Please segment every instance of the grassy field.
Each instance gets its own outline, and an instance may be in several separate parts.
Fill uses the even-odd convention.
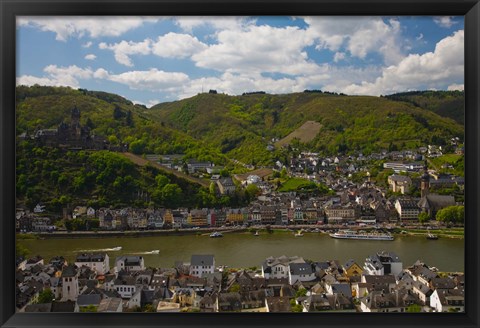
[[[301,142],[305,143],[310,141],[314,139],[320,130],[322,126],[320,123],[312,121],[308,121],[288,135],[284,138],[275,143],[275,147],[280,147],[288,144],[295,138],[299,139]]]
[[[314,189],[316,185],[312,182],[308,180],[300,178],[291,178],[286,181],[286,182],[282,184],[278,191],[280,192],[284,192],[295,191],[303,189]]]

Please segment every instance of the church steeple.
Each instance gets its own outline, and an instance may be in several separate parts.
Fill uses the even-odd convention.
[[[422,198],[426,196],[429,192],[429,186],[430,176],[428,172],[427,162],[425,159],[424,166],[424,172],[422,176],[421,177],[421,196]]]

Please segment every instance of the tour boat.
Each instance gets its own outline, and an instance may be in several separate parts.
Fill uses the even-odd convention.
[[[329,233],[330,237],[340,239],[346,239],[369,240],[375,240],[390,241],[394,240],[394,238],[391,234],[387,233],[377,233],[359,232],[351,230],[340,230],[340,231],[333,233]]]
[[[216,238],[223,237],[223,234],[219,232],[214,232],[210,234],[211,239],[212,238]]]

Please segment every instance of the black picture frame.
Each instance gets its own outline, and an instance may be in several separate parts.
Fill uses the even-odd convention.
[[[480,106],[479,64],[480,58],[480,5],[477,0],[460,1],[456,0],[304,0],[297,1],[289,0],[272,1],[268,0],[235,0],[231,1],[213,0],[144,0],[138,1],[106,0],[102,1],[82,0],[0,0],[1,42],[0,60],[1,64],[0,113],[1,130],[0,135],[0,214],[0,262],[0,323],[2,327],[58,327],[62,326],[89,327],[125,326],[140,327],[160,326],[164,327],[245,326],[252,327],[269,326],[312,327],[317,326],[350,327],[382,326],[479,327],[478,303],[480,292],[478,281],[480,257],[478,237],[480,233],[478,221],[480,198],[479,188],[480,148],[479,116]],[[467,178],[465,184],[465,206],[466,212],[465,235],[466,246],[465,250],[466,300],[465,313],[433,314],[336,314],[332,313],[318,314],[276,314],[268,315],[256,313],[243,314],[148,314],[74,313],[62,314],[58,313],[42,314],[15,313],[15,247],[15,102],[15,36],[17,15],[215,15],[435,15],[464,15],[465,21],[465,172]]]

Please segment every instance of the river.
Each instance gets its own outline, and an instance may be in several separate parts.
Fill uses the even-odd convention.
[[[424,237],[401,235],[397,235],[394,241],[340,240],[331,238],[327,234],[307,233],[302,237],[294,237],[292,233],[282,232],[276,232],[272,234],[262,233],[256,237],[249,233],[238,233],[224,234],[224,238],[210,238],[204,235],[163,236],[141,237],[81,238],[71,239],[28,239],[19,241],[31,251],[31,255],[40,255],[48,260],[52,257],[62,255],[69,261],[74,260],[76,255],[82,252],[105,251],[109,254],[112,265],[116,256],[131,254],[143,255],[145,259],[145,265],[152,267],[173,267],[176,261],[189,262],[191,254],[213,254],[217,265],[226,265],[230,267],[260,267],[262,262],[269,256],[277,257],[283,255],[290,256],[297,255],[314,261],[339,260],[342,265],[349,259],[353,259],[362,266],[366,257],[382,250],[395,252],[403,262],[404,267],[412,265],[418,259],[430,266],[435,266],[441,271],[464,272],[464,239],[442,238],[435,240],[428,240]],[[159,254],[145,254],[153,250],[160,250]],[[114,251],[110,249],[120,246],[123,248],[119,251]]]

